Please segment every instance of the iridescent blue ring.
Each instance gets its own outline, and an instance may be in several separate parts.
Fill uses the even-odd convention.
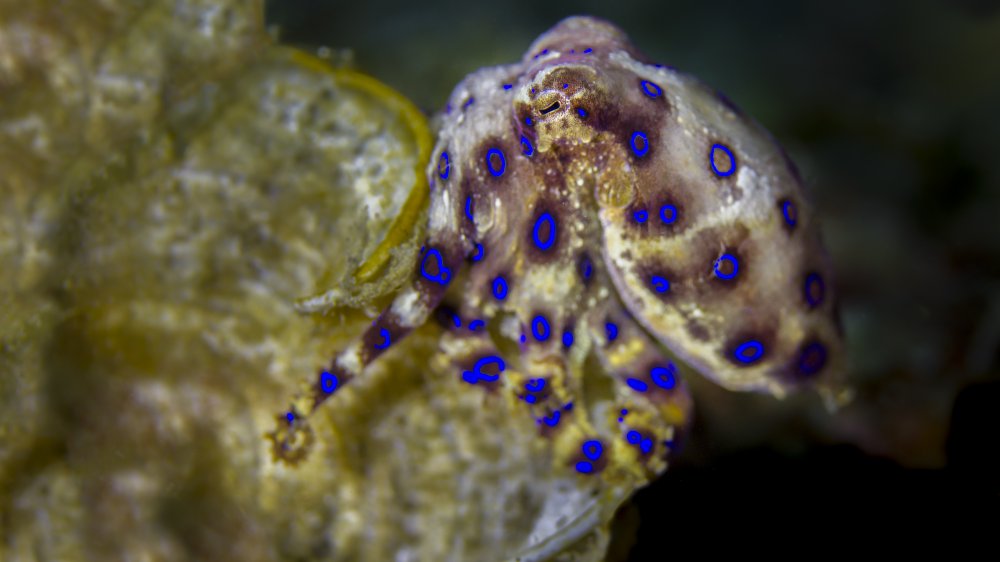
[[[641,83],[641,87],[644,93],[648,96],[652,98],[659,97],[662,93],[662,89],[656,84],[647,80],[643,80]]]
[[[588,114],[588,113],[584,108],[580,107],[581,108],[577,108],[577,112],[580,118],[586,118]]]
[[[545,379],[538,378],[540,379],[532,379],[525,383],[525,390],[532,393],[537,393],[544,389],[546,383]]]
[[[646,392],[648,389],[648,384],[638,379],[632,378],[627,378],[626,383],[629,387],[638,392]]]
[[[443,151],[440,156],[438,166],[438,170],[439,176],[442,180],[446,180],[448,178],[450,170],[450,162],[448,154],[446,151]]]
[[[634,430],[630,430],[626,435],[626,440],[631,444],[639,444],[641,440],[641,435],[638,431]]]
[[[588,474],[592,472],[594,468],[592,463],[587,461],[581,461],[576,463],[575,469],[582,474]]]
[[[572,346],[574,342],[574,336],[572,331],[568,330],[563,333],[562,342],[564,347],[568,348]]]
[[[476,243],[476,254],[472,256],[471,260],[474,262],[477,262],[483,259],[484,255],[484,246],[480,243]]]
[[[508,287],[506,281],[502,276],[499,276],[494,279],[492,286],[492,290],[494,297],[500,300],[504,300],[507,295],[508,291]]]
[[[506,162],[504,155],[499,149],[492,148],[487,151],[485,158],[485,160],[487,167],[491,174],[495,177],[499,177],[505,172]],[[498,168],[493,167],[492,157],[495,156],[499,157],[500,161]]]
[[[674,205],[666,204],[661,207],[659,215],[661,220],[664,224],[671,224],[675,222],[677,218],[677,209]]]
[[[331,394],[339,387],[339,381],[336,375],[333,374],[328,371],[323,371],[320,376],[320,390],[326,394]]]
[[[781,203],[781,208],[784,220],[789,227],[794,227],[797,222],[797,215],[795,206],[790,200],[786,200]]]
[[[523,154],[528,157],[532,157],[534,150],[533,146],[528,138],[523,134],[520,139]]]
[[[548,339],[550,334],[550,330],[549,325],[545,317],[541,315],[537,315],[532,320],[531,327],[532,333],[536,340],[540,341],[544,341]]]
[[[497,356],[486,356],[477,360],[472,370],[463,372],[463,380],[471,384],[474,384],[480,381],[489,382],[494,382],[498,380],[500,375],[505,369],[505,363],[501,357]],[[485,374],[481,371],[486,365],[496,364],[498,373],[494,375]]]
[[[676,385],[676,381],[675,372],[676,368],[673,363],[668,363],[668,367],[654,366],[650,371],[650,377],[653,383],[666,390],[672,390]]]
[[[555,220],[549,212],[544,212],[539,216],[534,225],[532,234],[535,245],[541,250],[546,251],[552,247],[556,238],[556,230],[557,226]],[[549,223],[549,232],[546,240],[541,240],[539,234],[540,229],[544,223]]]
[[[661,293],[667,293],[670,289],[670,282],[665,277],[655,275],[651,277],[651,284],[656,292]]]
[[[764,347],[762,343],[756,340],[751,339],[744,342],[737,346],[733,353],[734,358],[741,363],[750,364],[759,360],[763,355],[764,351]]]
[[[421,262],[420,271],[421,275],[426,279],[430,281],[445,285],[449,283],[451,278],[451,270],[445,266],[443,258],[439,250],[432,248],[427,248],[424,256]],[[438,273],[433,276],[428,270],[428,259],[433,257],[436,261]]]
[[[635,131],[632,135],[630,141],[631,147],[635,155],[640,158],[646,155],[649,149],[648,137],[643,131]],[[637,144],[637,139],[641,139],[641,147]]]
[[[825,364],[827,355],[825,347],[821,344],[817,342],[812,342],[804,348],[800,355],[799,364],[799,368],[802,373],[808,375],[812,375],[820,371]]]
[[[469,221],[474,221],[473,212],[473,203],[472,196],[467,196],[465,203],[464,211],[465,209],[465,214]]]
[[[380,336],[382,339],[382,343],[374,345],[375,348],[380,350],[385,349],[389,347],[391,343],[391,338],[389,330],[383,327],[380,330]]]
[[[805,298],[810,307],[814,308],[823,302],[825,291],[825,287],[819,274],[815,273],[811,273],[805,278],[804,289]]]
[[[606,325],[607,340],[609,343],[614,341],[618,336],[618,328],[615,324],[611,322],[607,322]]]
[[[712,144],[709,161],[713,171],[718,177],[727,177],[733,174],[736,169],[736,160],[734,155],[729,148],[721,144]],[[730,166],[728,170],[724,171],[719,170],[716,164],[716,150],[722,150],[728,157],[730,162]]]
[[[714,268],[714,273],[717,278],[724,280],[730,280],[736,277],[738,273],[739,267],[737,258],[730,254],[724,254],[715,261]],[[726,263],[730,264],[732,269],[731,273],[725,273],[722,268]]]
[[[600,441],[595,440],[591,440],[586,442],[582,445],[581,450],[586,458],[592,461],[597,461],[601,456],[603,452],[603,446]]]
[[[635,221],[639,223],[645,223],[648,219],[648,212],[644,209],[639,209],[641,210],[634,211],[633,214]]]

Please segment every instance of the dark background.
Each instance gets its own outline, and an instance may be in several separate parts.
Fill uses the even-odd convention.
[[[312,49],[322,46],[350,51],[354,66],[395,87],[429,114],[440,109],[454,84],[475,68],[517,61],[533,39],[568,14],[593,14],[619,24],[649,57],[699,77],[724,92],[777,136],[798,163],[823,222],[825,240],[835,263],[858,401],[827,434],[790,449],[753,434],[719,430],[707,445],[696,426],[689,455],[635,498],[641,521],[632,560],[660,557],[671,537],[705,529],[767,531],[769,536],[809,527],[814,535],[881,521],[906,522],[924,530],[970,518],[1000,521],[1000,385],[1000,117],[1000,11],[996,2],[967,0],[962,2],[661,2],[338,2],[318,0],[281,0],[268,3],[267,19],[282,41]]]

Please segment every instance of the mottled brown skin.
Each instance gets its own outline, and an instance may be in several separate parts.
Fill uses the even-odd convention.
[[[763,131],[694,79],[645,62],[621,31],[604,21],[570,17],[538,39],[519,64],[479,70],[459,84],[441,121],[439,140],[428,169],[431,191],[427,242],[413,280],[362,336],[340,353],[314,386],[313,409],[330,397],[330,376],[347,383],[383,351],[377,344],[397,341],[429,318],[456,279],[442,323],[454,318],[440,345],[467,391],[514,395],[553,445],[557,460],[590,475],[610,468],[662,472],[676,429],[688,420],[691,406],[681,375],[687,364],[728,388],[781,392],[804,381],[827,383],[839,370],[841,340],[834,326],[828,266],[820,247],[815,221],[804,203],[799,181],[783,153]],[[615,412],[584,411],[584,376],[611,377]],[[278,452],[305,422],[303,412],[294,412],[294,419],[274,441]],[[804,281],[809,272],[820,276],[824,288]]]

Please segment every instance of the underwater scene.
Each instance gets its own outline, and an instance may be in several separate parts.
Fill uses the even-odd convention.
[[[994,146],[1000,134],[1000,5],[990,1],[864,3],[735,2],[426,3],[313,0],[94,0],[83,2],[0,0],[0,561],[636,561],[782,546],[786,536],[849,542],[861,529],[889,542],[998,517],[1000,505],[1000,186]],[[908,529],[897,536],[881,526],[889,520]]]

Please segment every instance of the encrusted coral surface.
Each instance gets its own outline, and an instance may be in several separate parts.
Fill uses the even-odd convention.
[[[262,28],[260,2],[123,2],[4,4],[0,8],[0,198],[0,339],[0,560],[396,560],[493,559],[516,552],[527,539],[570,533],[536,552],[552,553],[577,540],[582,558],[601,557],[608,535],[601,527],[629,490],[592,487],[556,467],[535,438],[534,422],[510,415],[504,401],[486,409],[436,366],[438,327],[427,326],[398,348],[314,424],[317,446],[310,460],[293,469],[273,463],[264,434],[300,380],[368,321],[360,311],[305,315],[298,309],[323,309],[329,300],[299,300],[333,286],[344,288],[331,299],[368,309],[398,284],[398,273],[413,263],[421,198],[407,199],[418,188],[430,140],[422,116],[398,95],[369,79],[273,44]]]

